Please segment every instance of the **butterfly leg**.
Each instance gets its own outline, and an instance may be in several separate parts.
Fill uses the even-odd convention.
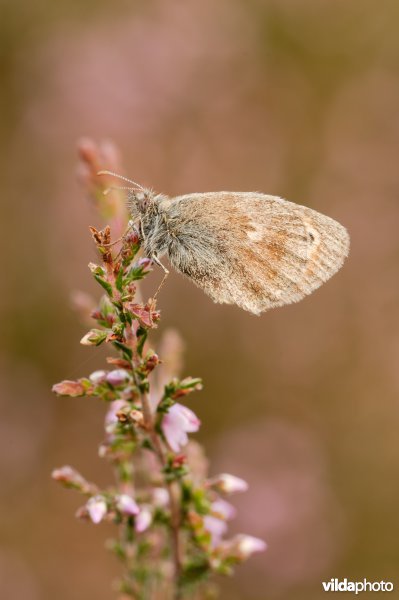
[[[162,263],[157,257],[158,256],[154,255],[150,258],[164,271],[164,276],[159,286],[154,295],[154,299],[156,299],[158,294],[160,290],[164,284],[169,274],[169,271]]]

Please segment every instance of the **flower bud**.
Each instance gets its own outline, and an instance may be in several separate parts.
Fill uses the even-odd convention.
[[[94,345],[96,346],[101,344],[105,340],[107,336],[107,332],[97,329],[93,329],[87,333],[81,338],[80,343],[83,345],[90,346]]]
[[[248,486],[247,482],[242,479],[232,475],[228,474],[220,474],[220,475],[208,481],[208,485],[221,492],[227,494],[232,494],[238,492],[243,492],[248,490]]]
[[[137,263],[143,270],[143,271],[147,271],[151,269],[152,265],[152,261],[150,258],[144,257],[142,258],[140,258]]]
[[[88,265],[88,267],[91,272],[91,273],[99,275],[104,275],[104,271],[102,267],[92,262],[91,261]]]
[[[115,387],[121,385],[130,379],[129,373],[124,369],[115,369],[117,370],[110,371],[106,376],[106,381],[111,385]]]
[[[232,551],[232,554],[236,554],[240,560],[245,560],[249,558],[252,554],[265,551],[267,548],[267,544],[262,540],[258,538],[248,535],[240,534],[234,537],[229,543]]]
[[[52,478],[67,487],[73,488],[84,492],[91,488],[92,484],[89,484],[80,473],[79,473],[73,468],[67,465],[60,468],[53,470],[52,474]]]
[[[125,241],[127,244],[135,246],[136,245],[141,241],[137,232],[133,230],[131,230],[125,237]]]
[[[85,393],[85,388],[81,381],[75,381],[65,380],[53,385],[52,391],[58,395],[62,395],[74,397],[83,396]]]
[[[104,370],[98,370],[94,372],[88,377],[93,384],[98,385],[102,383],[106,380],[107,372]]]

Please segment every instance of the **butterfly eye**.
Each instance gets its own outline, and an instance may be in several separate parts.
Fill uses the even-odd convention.
[[[147,195],[143,194],[143,196],[140,200],[140,204],[141,204],[143,210],[146,210],[148,206],[149,203],[149,199]]]
[[[153,196],[151,192],[143,191],[145,192],[139,193],[136,195],[137,201],[141,211],[144,212],[146,211],[151,203]]]

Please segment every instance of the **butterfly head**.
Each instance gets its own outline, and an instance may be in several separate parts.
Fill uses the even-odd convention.
[[[131,189],[128,194],[128,208],[131,215],[141,217],[156,211],[157,200],[156,199],[156,194],[150,189],[143,188],[139,190]]]
[[[157,204],[156,195],[151,189],[147,188],[124,176],[108,170],[103,170],[98,172],[98,175],[102,175],[113,176],[132,185],[126,186],[119,186],[112,185],[103,192],[106,194],[115,189],[128,191],[128,209],[133,218],[139,217],[156,212],[156,206]]]

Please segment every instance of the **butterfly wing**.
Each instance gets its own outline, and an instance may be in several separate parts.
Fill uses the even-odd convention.
[[[257,193],[242,193],[216,192],[218,193],[191,194],[175,198],[168,206],[166,217],[169,234],[168,256],[173,266],[205,291],[215,302],[235,304],[253,313],[258,314],[271,308],[298,301],[316,289],[341,267],[349,249],[349,237],[345,228],[332,219],[313,210],[276,197]]]

